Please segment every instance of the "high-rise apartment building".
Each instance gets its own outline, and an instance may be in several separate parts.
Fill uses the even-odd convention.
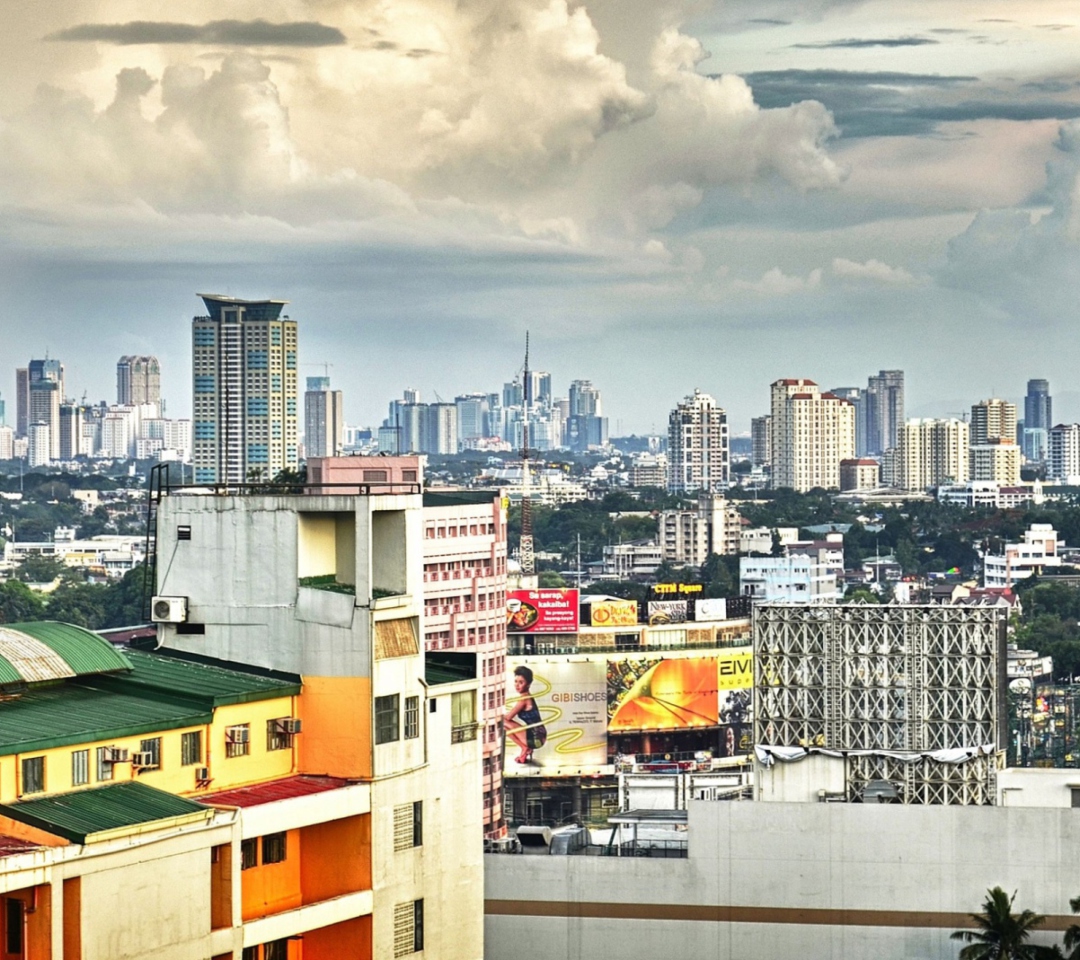
[[[193,318],[194,470],[196,483],[233,483],[276,476],[280,470],[298,468],[297,323],[281,313],[288,300],[246,300],[216,295],[201,295],[208,315]]]
[[[161,399],[160,388],[160,367],[158,359],[153,356],[122,356],[117,365],[117,405],[130,405],[153,404],[160,408]]]
[[[590,380],[575,380],[570,383],[568,398],[569,415],[566,425],[566,445],[576,452],[584,452],[591,448],[607,445],[608,440],[608,420],[602,414],[602,402],[601,393]]]
[[[50,460],[59,459],[59,408],[64,398],[64,366],[60,361],[48,358],[43,360],[31,360],[26,368],[16,369],[16,434],[21,437],[29,437],[31,424],[43,424],[49,427],[48,451]],[[40,455],[42,435],[39,430],[37,449]]]
[[[1024,407],[1024,418],[1022,436],[1022,452],[1028,460],[1040,462],[1047,460],[1049,431],[1053,425],[1052,412],[1052,400],[1049,390],[1049,382],[1044,379],[1032,379],[1028,381]]]
[[[756,467],[762,466],[766,467],[771,465],[772,446],[771,441],[771,427],[772,423],[770,414],[760,417],[752,418],[751,425],[752,465]]]
[[[60,428],[61,382],[49,379],[42,379],[30,381],[29,426],[32,428],[40,424],[49,428],[49,460],[58,460],[60,456]]]
[[[696,508],[681,510],[666,510],[661,512],[658,531],[663,561],[679,567],[689,566],[699,567],[705,563],[710,554],[725,555],[737,555],[740,548],[741,518],[736,504],[719,495],[704,493],[699,495]]]
[[[1017,428],[1017,410],[1016,405],[997,398],[992,398],[971,405],[970,442],[972,446],[986,444],[990,442],[1003,440],[1015,444]]]
[[[1050,428],[1048,434],[1047,478],[1072,483],[1080,482],[1080,424],[1059,424]]]
[[[900,465],[900,485],[909,490],[921,490],[947,483],[965,483],[969,477],[969,426],[959,419],[911,419],[906,422],[901,434],[899,451]]]
[[[343,398],[341,390],[331,390],[329,377],[308,377],[304,401],[305,419],[304,444],[306,457],[326,457],[341,456],[344,443]]]
[[[684,493],[697,491],[712,492],[723,492],[728,486],[730,475],[729,435],[726,411],[718,406],[712,396],[695,389],[694,393],[686,397],[670,412],[668,439],[669,476],[668,488],[671,492]]]
[[[790,488],[802,493],[815,488],[840,489],[840,462],[854,457],[855,418],[853,404],[830,393],[821,393],[816,383],[806,379],[781,379],[771,384],[772,450],[772,485],[776,488]]]
[[[15,431],[17,437],[26,437],[29,423],[29,368],[16,368],[16,422]]]
[[[454,401],[457,407],[458,437],[461,442],[483,438],[492,435],[490,431],[490,404],[489,395],[484,393],[471,393],[456,397]]]
[[[867,437],[867,389],[858,387],[836,387],[827,391],[853,404],[855,415],[855,445],[857,458],[862,458],[868,456]]]
[[[1002,439],[980,444],[970,445],[969,472],[971,481],[994,481],[1003,485],[1015,485],[1021,482],[1021,455],[1020,448],[1016,443]]]
[[[867,388],[863,396],[866,438],[866,450],[861,452],[870,455],[879,455],[890,449],[897,448],[899,435],[905,419],[904,374],[902,370],[881,370],[877,376],[870,377]]]

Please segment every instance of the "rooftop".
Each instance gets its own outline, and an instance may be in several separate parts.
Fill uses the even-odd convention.
[[[223,309],[229,306],[243,307],[246,318],[252,320],[276,320],[280,316],[282,308],[290,301],[269,299],[257,300],[250,300],[215,294],[197,294],[204,302],[210,319],[221,322]]]
[[[97,634],[73,625],[49,621],[20,623],[0,626],[0,685],[36,683],[80,676],[130,670],[131,665],[125,656]]]
[[[92,842],[128,832],[130,828],[160,821],[169,821],[174,824],[211,819],[212,809],[188,799],[155,789],[137,781],[130,781],[106,786],[9,804],[0,804],[0,814],[76,843]]]
[[[200,800],[204,803],[212,805],[217,804],[240,807],[250,807],[287,799],[321,793],[350,786],[352,781],[333,777],[298,775],[260,784],[222,791],[201,796]]]

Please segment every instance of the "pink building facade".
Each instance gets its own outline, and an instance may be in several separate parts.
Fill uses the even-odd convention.
[[[505,709],[507,520],[501,493],[465,491],[428,492],[424,496],[424,607],[423,629],[426,649],[476,653],[477,674],[481,684],[478,708],[479,734],[483,743],[483,799],[486,836],[494,840],[507,835],[503,810],[502,757],[502,717]]]

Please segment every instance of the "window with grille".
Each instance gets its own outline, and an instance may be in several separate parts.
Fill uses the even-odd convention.
[[[401,851],[414,847],[421,846],[423,842],[423,826],[422,801],[416,801],[410,804],[397,805],[394,809],[394,851]]]
[[[242,952],[242,960],[258,960],[258,946],[245,947]]]
[[[202,731],[194,731],[181,734],[181,761],[183,766],[198,764],[202,762],[203,753],[202,748]]]
[[[72,786],[86,785],[89,781],[89,749],[72,751]]]
[[[276,719],[267,721],[267,750],[272,751],[288,749],[292,746],[292,735],[288,733],[284,730],[282,720]]]
[[[96,750],[96,776],[98,781],[105,781],[112,780],[114,776],[113,765],[109,760],[110,754],[110,748],[104,747],[98,747]]]
[[[405,739],[411,739],[419,737],[420,733],[419,717],[420,713],[420,698],[417,696],[405,697],[404,722],[404,735]]]
[[[242,724],[226,727],[226,733],[225,754],[227,758],[231,758],[248,755],[250,751],[250,724]]]
[[[241,869],[246,870],[258,866],[258,840],[252,837],[251,839],[243,840],[241,844]]]
[[[398,694],[375,698],[375,743],[380,744],[400,740],[399,729],[400,698]]]
[[[286,840],[286,832],[265,835],[262,839],[262,864],[280,863],[284,861],[287,855]]]
[[[22,794],[43,792],[45,788],[45,758],[41,756],[22,760]]]
[[[451,743],[457,743],[464,742],[476,739],[477,732],[475,691],[460,691],[452,694],[451,706],[452,720]]]
[[[151,770],[160,768],[161,764],[161,737],[140,740],[140,752],[149,755],[145,760],[149,761],[142,764],[141,769]]]
[[[423,950],[423,899],[396,905],[394,911],[394,958],[405,956]]]
[[[263,945],[263,960],[288,960],[288,939],[282,939],[269,942]]]

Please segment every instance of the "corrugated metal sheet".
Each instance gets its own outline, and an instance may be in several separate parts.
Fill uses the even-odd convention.
[[[288,679],[263,676],[196,662],[158,652],[130,650],[127,656],[134,670],[112,684],[126,689],[141,688],[170,692],[177,695],[204,698],[216,706],[294,695],[300,692],[299,679]]]
[[[5,629],[25,634],[43,643],[61,657],[68,664],[75,675],[84,675],[129,670],[131,665],[122,653],[97,634],[74,625],[51,621],[8,624]],[[0,655],[4,655],[3,643],[0,639]]]
[[[201,804],[148,786],[135,780],[112,785],[47,797],[0,805],[0,813],[76,843],[84,843],[95,835],[165,820],[202,815],[210,817],[210,810]]]
[[[66,745],[135,735],[147,732],[199,725],[210,722],[212,714],[205,702],[151,696],[136,690],[129,692],[89,687],[77,682],[69,681],[62,685],[30,690],[16,698],[0,701],[0,755],[23,753]]]
[[[5,626],[0,628],[0,655],[17,673],[23,681],[30,683],[61,679],[74,676],[74,672],[67,662],[49,646],[23,632],[17,631]]]
[[[419,646],[412,618],[401,618],[392,620],[379,621],[375,623],[375,659],[384,659],[419,654]]]
[[[247,807],[324,792],[349,786],[351,782],[343,779],[323,776],[293,776],[269,782],[200,796],[202,803]]]

